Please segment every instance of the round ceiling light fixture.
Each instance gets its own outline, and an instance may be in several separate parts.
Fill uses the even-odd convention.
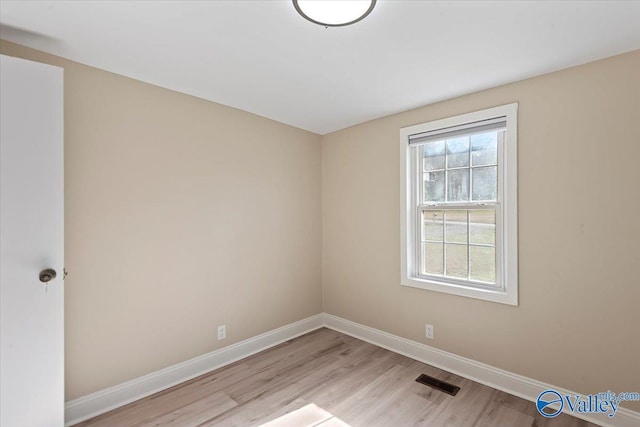
[[[298,13],[303,17],[313,23],[327,27],[337,27],[350,25],[360,21],[370,14],[375,6],[377,0],[293,0],[293,4]]]

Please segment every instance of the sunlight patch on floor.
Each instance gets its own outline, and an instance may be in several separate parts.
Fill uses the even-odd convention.
[[[329,412],[321,408],[314,404],[309,404],[303,407],[282,416],[276,419],[263,424],[259,427],[289,427],[293,426],[300,427],[350,427],[348,424],[333,415]]]

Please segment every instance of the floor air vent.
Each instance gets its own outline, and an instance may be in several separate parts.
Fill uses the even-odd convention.
[[[451,384],[432,377],[425,374],[421,374],[416,380],[416,382],[426,385],[448,394],[454,396],[457,394],[460,389],[460,387]]]

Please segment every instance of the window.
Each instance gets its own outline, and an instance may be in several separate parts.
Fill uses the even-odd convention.
[[[404,128],[400,131],[401,166],[401,284],[431,290],[509,304],[517,306],[517,128],[517,103]]]

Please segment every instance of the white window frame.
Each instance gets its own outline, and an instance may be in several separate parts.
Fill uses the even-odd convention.
[[[517,117],[518,103],[505,105],[402,128],[400,130],[401,240],[401,285],[441,292],[517,306],[518,302],[518,234],[517,191]],[[505,139],[498,144],[498,186],[496,218],[496,287],[488,287],[444,277],[424,277],[417,274],[418,245],[417,194],[412,194],[412,181],[418,179],[416,167],[411,164],[411,150],[415,149],[409,144],[410,136],[492,119],[504,117],[506,121]]]

